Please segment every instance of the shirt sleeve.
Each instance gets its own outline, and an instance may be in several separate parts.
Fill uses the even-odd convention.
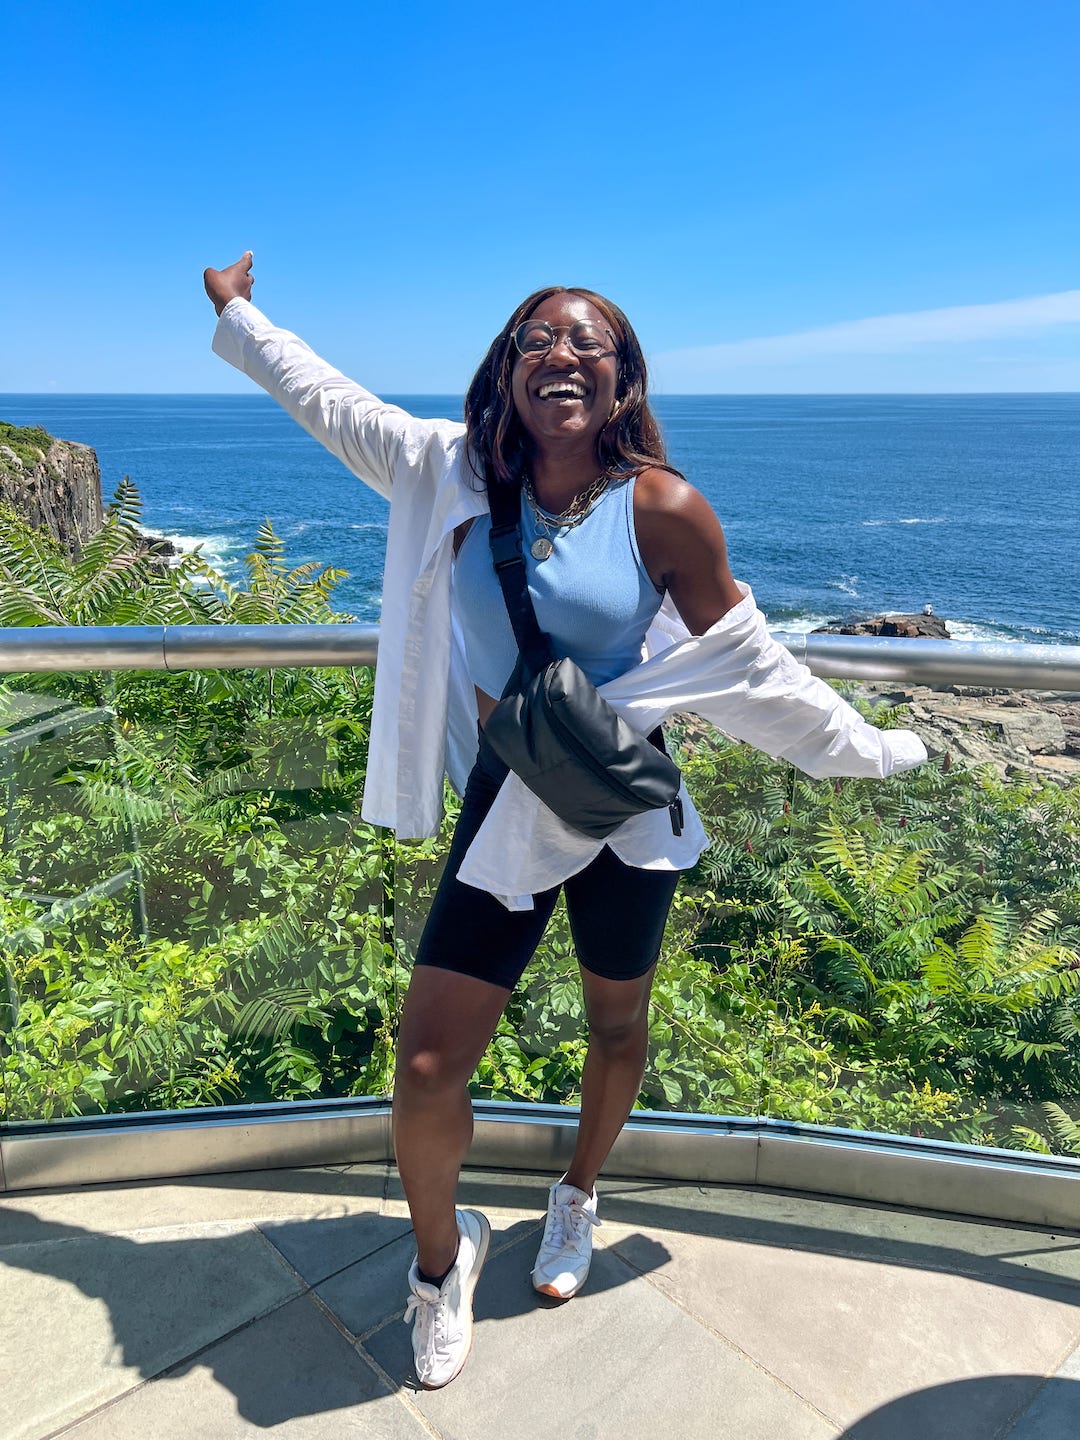
[[[903,730],[881,730],[866,721],[858,711],[768,634],[763,614],[756,610],[750,644],[754,650],[746,680],[714,708],[708,705],[721,728],[773,756],[785,759],[813,778],[840,776],[883,778],[923,763],[927,758],[926,746],[914,732]]]
[[[928,754],[922,740],[910,730],[878,730],[828,685],[773,639],[747,585],[740,584],[744,598],[704,635],[683,640],[625,677],[602,686],[602,694],[629,718],[638,711],[637,728],[645,730],[675,711],[690,711],[774,757],[786,759],[812,777],[844,776],[882,778],[925,762]]]
[[[399,408],[382,401],[315,354],[297,335],[274,326],[252,303],[235,297],[223,308],[213,340],[213,352],[254,380],[288,412],[297,422],[376,492],[389,499],[396,471],[402,458],[422,449],[433,423],[419,420]]]

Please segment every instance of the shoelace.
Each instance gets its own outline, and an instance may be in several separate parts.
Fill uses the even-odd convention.
[[[572,1200],[555,1207],[553,1214],[553,1222],[549,1243],[552,1248],[561,1250],[571,1243],[578,1244],[585,1239],[591,1230],[602,1223],[595,1215],[581,1206],[580,1202]]]
[[[413,1323],[423,1345],[428,1346],[434,1338],[436,1345],[444,1329],[445,1309],[444,1298],[441,1292],[435,1299],[429,1299],[410,1291],[403,1319],[405,1324]]]

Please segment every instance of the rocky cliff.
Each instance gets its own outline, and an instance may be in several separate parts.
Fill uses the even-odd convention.
[[[102,526],[103,517],[100,468],[93,448],[53,438],[40,428],[19,428],[0,422],[0,505],[7,505],[32,524],[49,532],[73,555]]]

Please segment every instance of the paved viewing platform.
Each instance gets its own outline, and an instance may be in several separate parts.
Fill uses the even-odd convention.
[[[8,1195],[0,1201],[0,1436],[119,1440],[252,1436],[475,1440],[698,1440],[1076,1440],[1080,1435],[1080,1232],[1064,1233],[776,1192],[613,1179],[602,1181],[597,1253],[587,1289],[565,1305],[535,1295],[528,1282],[551,1176],[468,1171],[462,1201],[485,1209],[493,1224],[492,1250],[477,1292],[474,1352],[463,1374],[442,1392],[423,1392],[412,1377],[409,1331],[401,1321],[412,1239],[396,1171],[382,1164],[273,1171]]]

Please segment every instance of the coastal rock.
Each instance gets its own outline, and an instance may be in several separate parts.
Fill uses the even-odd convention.
[[[868,617],[851,616],[831,621],[827,625],[819,627],[812,633],[909,638],[951,639],[945,621],[934,614],[884,614]]]
[[[1048,692],[1030,693],[986,690],[974,693],[973,687],[957,687],[957,692],[934,691],[921,686],[906,691],[871,686],[859,687],[882,704],[907,706],[906,723],[921,736],[932,756],[949,752],[955,761],[971,766],[990,764],[1002,775],[1028,773],[1068,783],[1080,775],[1080,703],[1075,697]]]
[[[47,530],[71,555],[77,555],[87,540],[103,525],[100,468],[92,447],[54,439],[42,431],[15,430],[20,443],[6,443],[3,438],[9,427],[0,427],[0,505],[7,505],[36,528]]]
[[[170,540],[164,537],[140,534],[138,548],[140,553],[148,556],[155,561],[161,560],[162,564],[159,569],[167,566],[169,562],[179,557],[183,552]]]

